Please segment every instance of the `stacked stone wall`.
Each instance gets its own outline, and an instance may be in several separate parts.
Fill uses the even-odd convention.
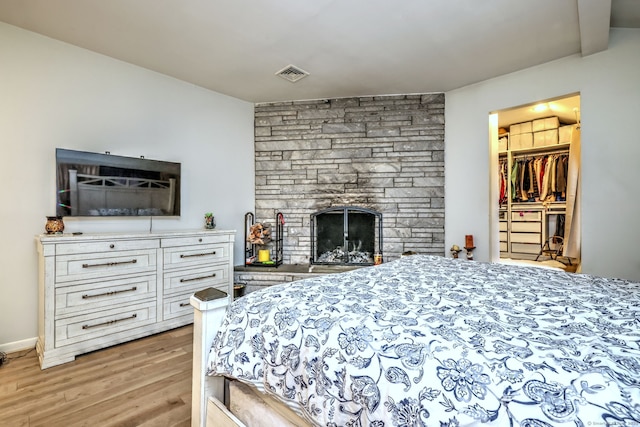
[[[383,249],[385,260],[397,258],[406,251],[428,254],[444,255],[444,112],[445,104],[444,93],[349,98],[256,104],[255,111],[255,220],[273,223],[276,212],[282,212],[285,219],[283,242],[284,264],[307,264],[310,256],[310,213],[333,206],[355,205],[383,212]]]

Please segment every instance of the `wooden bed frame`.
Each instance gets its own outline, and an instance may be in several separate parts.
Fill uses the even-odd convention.
[[[225,293],[213,288],[208,288],[191,296],[190,302],[194,309],[193,368],[192,377],[192,406],[191,423],[192,427],[250,427],[254,426],[269,427],[305,426],[310,424],[285,405],[235,380],[230,384],[222,376],[209,376],[205,373],[210,349],[217,331],[223,320],[226,310],[232,299]],[[246,420],[246,424],[241,419]]]
[[[224,406],[224,378],[220,377],[207,376],[205,372],[209,351],[216,333],[222,322],[227,307],[231,301],[231,296],[213,288],[208,288],[191,296],[190,303],[194,308],[192,390],[192,401],[191,426],[203,427],[207,425],[207,405],[211,397],[212,412],[218,410],[230,420],[224,422],[220,419],[218,425],[226,427],[243,424],[232,424],[237,420]],[[215,414],[210,414],[212,418]]]

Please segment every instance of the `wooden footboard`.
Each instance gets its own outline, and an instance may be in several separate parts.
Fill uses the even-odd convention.
[[[206,419],[206,425],[210,427],[247,427],[236,417],[217,399],[209,398],[207,403],[206,412],[207,410]]]
[[[208,398],[216,399],[220,402],[224,402],[224,377],[206,376],[205,371],[208,355],[214,338],[223,319],[227,307],[231,301],[230,297],[225,292],[212,288],[208,288],[192,295],[190,301],[194,309],[194,322],[192,386],[192,406],[191,423],[192,427],[202,427],[206,426]]]

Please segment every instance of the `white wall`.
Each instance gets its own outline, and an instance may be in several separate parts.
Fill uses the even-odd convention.
[[[253,104],[242,101],[29,32],[0,23],[0,179],[2,183],[0,265],[0,350],[12,351],[32,345],[37,334],[37,256],[34,236],[44,232],[45,216],[55,214],[55,147],[98,152],[109,151],[113,154],[182,162],[182,216],[178,219],[153,219],[153,230],[198,229],[203,227],[203,213],[213,211],[216,217],[218,229],[237,229],[236,240],[242,241],[244,212],[253,211],[254,191],[253,133]],[[98,232],[149,231],[150,219],[77,219],[65,218],[66,231]],[[235,259],[243,259],[242,245],[236,245]]]
[[[445,225],[446,247],[463,242],[464,234],[474,234],[476,247],[475,260],[489,261],[490,233],[489,165],[490,160],[488,116],[490,112],[576,92],[581,93],[582,187],[582,272],[591,274],[617,277],[640,281],[640,259],[636,245],[640,240],[640,198],[637,193],[640,180],[640,130],[638,116],[640,109],[640,29],[613,29],[610,34],[609,50],[586,57],[574,56],[446,93],[445,126],[445,185],[446,221]]]

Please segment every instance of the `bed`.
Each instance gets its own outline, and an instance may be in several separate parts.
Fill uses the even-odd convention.
[[[640,425],[640,284],[618,279],[610,279],[546,269],[414,255],[376,266],[274,286],[239,298],[227,307],[227,299],[192,303],[195,307],[193,425],[205,424],[209,405],[209,425],[251,425],[243,416],[258,410],[261,402],[231,411],[233,400],[222,406],[229,381],[266,402],[275,399],[298,419],[289,425],[336,426],[537,426]]]

